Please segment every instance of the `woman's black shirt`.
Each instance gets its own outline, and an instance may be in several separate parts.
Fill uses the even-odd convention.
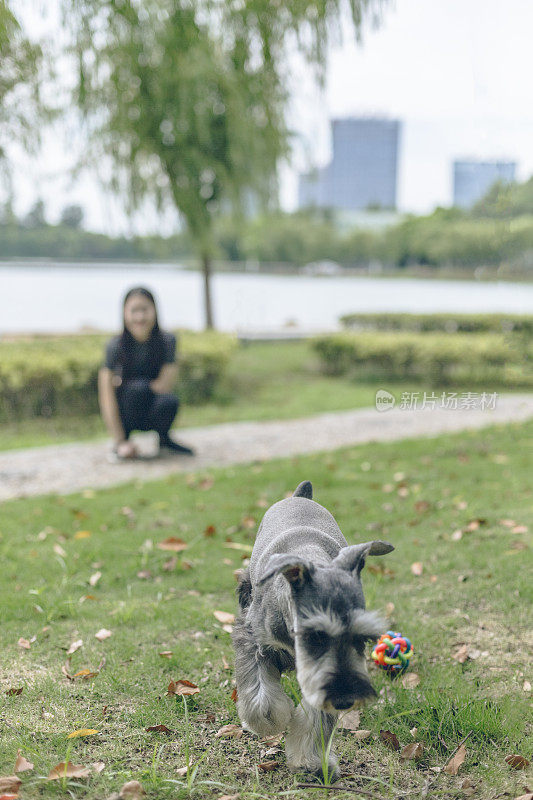
[[[145,342],[131,341],[128,357],[127,377],[123,375],[123,368],[120,355],[120,336],[113,337],[106,345],[105,360],[105,366],[113,372],[118,378],[128,380],[140,380],[151,381],[157,378],[162,365],[176,363],[176,337],[171,333],[164,331],[159,331],[162,353],[162,361],[155,365],[153,361],[153,350],[150,339]]]

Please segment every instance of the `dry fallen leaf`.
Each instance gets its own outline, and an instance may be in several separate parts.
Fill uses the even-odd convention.
[[[411,571],[413,575],[417,576],[421,576],[423,572],[423,563],[421,562],[413,562],[411,566]]]
[[[225,624],[231,624],[235,622],[235,615],[231,613],[223,611],[216,610],[212,613],[218,621]]]
[[[369,730],[362,729],[354,732],[354,738],[359,741],[362,741],[367,739],[371,737],[373,733]]]
[[[102,574],[100,571],[96,571],[89,579],[89,583],[91,587],[95,587],[101,578]]]
[[[186,765],[185,767],[177,768],[176,770],[176,774],[180,777],[186,776],[189,769]]]
[[[67,558],[67,554],[66,551],[62,548],[60,544],[57,543],[53,545],[53,551],[58,555],[63,558]]]
[[[14,688],[13,687],[8,689],[3,692],[8,696],[16,696],[20,695],[23,691],[24,687]],[[523,690],[526,691],[526,689]]]
[[[61,666],[61,671],[69,681],[74,679],[72,675],[71,675],[69,671],[70,669],[70,663],[68,659],[67,660],[66,664]]]
[[[168,687],[167,692],[168,695],[175,695],[188,696],[196,694],[200,692],[198,686],[185,679],[181,679],[175,682],[171,680]]]
[[[417,761],[421,759],[423,755],[423,745],[417,742],[413,742],[403,747],[400,753],[400,758],[406,760],[413,760]]]
[[[72,778],[85,778],[90,776],[90,770],[88,767],[84,767],[80,765],[75,765],[71,762],[61,762],[51,770],[48,776],[48,780],[60,780],[65,777]]]
[[[13,776],[0,777],[0,792],[5,793],[12,793],[17,794],[22,782],[16,775],[11,775]]]
[[[77,738],[97,734],[100,732],[94,729],[78,729],[68,734],[67,737],[69,739]]]
[[[524,769],[531,764],[528,759],[521,755],[514,754],[506,757],[505,761],[509,766],[511,768],[517,770]]]
[[[417,734],[418,730],[418,728],[416,727],[412,727],[414,728],[410,729],[410,733],[413,738],[415,738]]]
[[[203,535],[207,538],[214,537],[216,533],[216,528],[214,525],[210,524],[205,529]]]
[[[74,538],[76,540],[84,539],[86,538],[90,538],[91,536],[91,532],[87,530],[80,530],[75,533]]]
[[[444,767],[443,771],[447,774],[454,776],[458,774],[459,769],[463,763],[465,759],[466,755],[466,748],[464,744],[462,744],[457,751]]]
[[[24,637],[20,637],[17,644],[23,649],[28,649],[28,651],[31,647],[31,644],[29,640],[22,638]]]
[[[527,792],[527,793],[516,798],[514,799],[517,800],[533,800],[533,792]]]
[[[166,725],[162,724],[158,724],[156,725],[150,726],[146,728],[147,733],[148,732],[158,732],[162,733],[169,734],[169,735],[173,733],[173,731],[169,729]]]
[[[92,671],[88,669],[83,669],[73,674],[71,677],[74,678],[90,679],[98,675],[98,671]]]
[[[275,734],[271,736],[262,737],[260,741],[265,744],[270,746],[271,748],[279,746],[283,738],[283,733]]]
[[[483,524],[484,520],[483,521],[478,519],[472,519],[465,527],[465,531],[471,532],[479,529],[480,525]]]
[[[531,683],[527,680],[525,680],[523,686],[523,691],[527,693],[531,692]],[[22,689],[16,692],[19,695],[22,690]],[[14,690],[8,690],[12,692]]]
[[[241,738],[243,733],[243,729],[239,726],[234,724],[229,724],[220,728],[215,735],[215,738]]]
[[[109,629],[101,628],[95,635],[95,639],[96,637],[99,641],[103,641],[108,638],[112,635],[112,633]]]
[[[247,554],[251,554],[252,550],[252,545],[242,544],[237,542],[227,541],[223,543],[223,546],[227,548],[236,550],[241,551]]]
[[[238,698],[237,690],[238,689],[234,688],[231,694],[231,700],[235,703],[237,702]]]
[[[420,676],[416,673],[408,673],[402,677],[401,681],[404,688],[413,688],[417,686],[420,682]]]
[[[280,762],[273,760],[265,762],[257,764],[258,769],[265,772],[277,770],[276,769],[280,766]]]
[[[253,516],[247,515],[249,516],[244,516],[241,521],[241,526],[245,529],[251,530],[251,529],[255,528],[256,524],[256,520]]]
[[[398,740],[396,734],[390,731],[386,730],[380,730],[380,738],[384,744],[392,750],[396,751],[400,750],[400,745]]]
[[[25,759],[25,757],[21,755],[21,751],[18,749],[14,770],[15,773],[33,770],[34,764]]]
[[[124,784],[121,789],[119,793],[119,797],[123,800],[125,799],[130,800],[138,800],[146,795],[146,793],[141,783],[137,781],[133,780]]]
[[[91,765],[93,770],[93,771],[97,773],[98,774],[102,772],[105,767],[105,763],[103,762],[95,762]]]
[[[157,546],[159,549],[167,551],[180,552],[184,550],[188,547],[187,543],[181,539],[177,537],[172,536],[158,543]]]
[[[360,712],[357,710],[350,710],[341,716],[339,720],[339,727],[345,729],[349,730],[354,731],[358,729],[360,724]]]
[[[161,651],[160,653],[159,651],[159,656],[165,658],[169,659],[172,657],[173,653],[173,651]]]
[[[83,646],[83,640],[79,639],[79,640],[74,641],[70,646],[67,651],[67,656],[71,655],[77,651],[77,650]]]
[[[462,644],[452,656],[455,660],[462,664],[468,659],[468,649],[469,649],[467,644]]]
[[[239,800],[240,796],[239,794],[235,794],[233,795],[223,795],[217,798],[217,800]]]
[[[149,580],[153,577],[151,572],[148,570],[139,570],[141,571],[137,572],[137,577],[142,580]]]

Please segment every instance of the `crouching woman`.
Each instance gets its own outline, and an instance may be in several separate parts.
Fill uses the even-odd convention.
[[[145,287],[135,287],[128,291],[123,301],[123,332],[106,343],[105,365],[100,369],[98,379],[98,391],[101,413],[113,442],[112,457],[117,460],[133,459],[139,454],[135,445],[129,438],[132,431],[137,430],[145,431],[154,430],[159,434],[160,452],[193,456],[193,450],[170,439],[169,432],[179,407],[179,402],[173,391],[177,375],[176,352],[176,340],[174,335],[159,328],[156,305],[153,295]]]

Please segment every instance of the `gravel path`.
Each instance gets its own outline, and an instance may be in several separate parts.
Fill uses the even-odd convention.
[[[196,457],[150,458],[156,450],[156,439],[150,434],[140,434],[135,438],[147,459],[111,465],[107,459],[108,446],[107,442],[73,443],[0,453],[0,500],[49,493],[65,494],[88,488],[107,487],[136,479],[151,480],[176,472],[185,472],[214,467],[336,449],[344,446],[373,441],[389,441],[422,436],[435,436],[441,433],[479,428],[493,424],[524,420],[533,417],[533,394],[499,396],[494,409],[445,409],[403,410],[396,408],[380,413],[373,408],[323,414],[296,420],[264,422],[243,422],[179,430],[179,440],[196,448]]]

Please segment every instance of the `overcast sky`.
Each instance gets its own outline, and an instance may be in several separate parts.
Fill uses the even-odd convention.
[[[294,59],[291,80],[294,95],[289,119],[297,134],[292,167],[282,170],[282,205],[290,210],[296,205],[297,171],[326,163],[330,155],[329,118],[373,113],[401,119],[403,124],[400,147],[399,209],[424,213],[439,204],[450,205],[452,197],[451,161],[458,157],[511,159],[518,161],[518,177],[523,180],[533,174],[533,3],[528,0],[393,0],[385,7],[380,28],[365,27],[362,44],[356,44],[350,26],[346,24],[342,43],[331,49],[326,86],[322,93],[315,88],[310,71],[299,59]],[[52,222],[66,203],[78,202],[85,208],[87,227],[108,232],[155,229],[168,230],[173,226],[172,214],[165,221],[148,208],[132,223],[127,221],[118,203],[105,196],[94,179],[87,177],[72,182],[67,173],[72,161],[72,147],[56,132],[46,137],[43,153],[37,163],[18,153],[16,159],[17,210],[24,211],[39,194],[45,199]]]

